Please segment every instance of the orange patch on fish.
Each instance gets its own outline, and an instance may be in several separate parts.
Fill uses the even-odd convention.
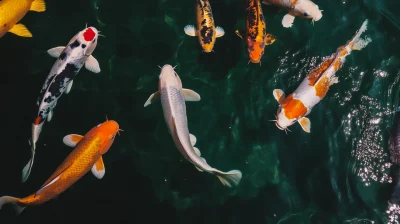
[[[333,55],[332,57],[325,61],[317,68],[312,71],[308,77],[309,82],[309,86],[313,86],[317,83],[321,76],[329,67],[334,60],[335,58]]]
[[[295,5],[298,1],[299,0],[293,0],[295,1],[291,2],[291,5]]]
[[[283,101],[282,106],[283,110],[284,108],[284,113],[287,118],[290,119],[298,118],[303,116],[307,113],[307,109],[304,105],[302,101],[297,99],[294,99],[292,94],[291,94]]]
[[[335,71],[338,71],[341,65],[341,60],[339,59],[335,61],[333,67]]]
[[[71,136],[71,140],[76,143],[78,143],[82,138],[82,136],[73,134]]]
[[[325,96],[329,89],[330,83],[329,77],[325,76],[316,84],[315,88],[316,92],[316,95],[322,99]]]
[[[105,168],[104,169],[104,164],[101,156],[100,159],[95,163],[96,167],[96,170],[101,171],[99,170],[104,170]]]
[[[348,52],[346,48],[343,48],[343,49],[340,54],[339,57],[342,57],[346,55],[347,53],[348,55]]]

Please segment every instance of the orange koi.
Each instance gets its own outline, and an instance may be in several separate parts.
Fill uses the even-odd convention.
[[[28,206],[40,205],[56,197],[67,189],[76,182],[88,172],[91,170],[94,175],[100,180],[105,174],[105,169],[102,157],[102,155],[106,153],[114,142],[115,136],[120,131],[118,123],[112,120],[108,120],[94,127],[84,136],[76,134],[71,134],[64,137],[63,141],[67,146],[76,147],[59,166],[51,176],[42,186],[38,191],[24,198],[19,198],[8,196],[0,197],[0,209],[4,204],[11,203],[13,204],[18,214],[19,214]]]
[[[250,61],[253,63],[261,63],[261,59],[264,53],[264,49],[266,45],[270,45],[274,43],[277,38],[273,35],[266,32],[266,24],[264,16],[262,10],[260,0],[247,0],[245,21],[246,19],[246,31],[240,30],[236,30],[236,34],[241,38],[246,40]]]

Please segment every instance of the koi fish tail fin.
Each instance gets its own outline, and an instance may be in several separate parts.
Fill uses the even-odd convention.
[[[25,207],[18,204],[18,203],[20,199],[18,198],[13,197],[9,196],[2,196],[4,197],[0,197],[0,210],[4,204],[6,204],[11,203],[16,211],[18,215],[25,209]]]
[[[228,172],[223,172],[216,169],[215,168],[212,172],[215,174],[222,183],[224,185],[229,187],[236,186],[238,185],[242,177],[242,175],[241,171],[237,170],[232,170]]]
[[[353,38],[349,44],[350,45],[352,50],[360,50],[367,46],[372,40],[368,37],[364,39],[360,36],[367,30],[368,20],[365,20],[362,25],[360,29],[358,30],[356,34]]]
[[[22,182],[26,182],[26,181],[28,178],[31,172],[31,171],[33,164],[35,153],[35,143],[31,143],[30,141],[31,147],[31,158],[25,166],[22,171]]]

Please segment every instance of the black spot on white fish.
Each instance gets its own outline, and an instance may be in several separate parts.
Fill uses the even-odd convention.
[[[66,53],[64,52],[62,52],[59,57],[62,61],[63,60],[66,58]]]
[[[65,68],[60,74],[55,77],[53,81],[49,87],[47,92],[51,94],[43,100],[45,101],[43,102],[50,103],[54,101],[59,97],[60,97],[62,93],[67,87],[69,83],[69,81],[73,79],[75,75],[78,71],[78,69],[74,64],[70,64],[68,63]]]
[[[200,33],[202,40],[204,44],[210,44],[212,42],[213,32],[214,32],[212,28],[205,26],[203,26],[200,31]]]
[[[87,45],[83,44],[81,46],[83,49],[87,47],[85,46]]]
[[[96,42],[96,38],[93,38],[95,39],[91,42],[94,43]]]
[[[80,46],[80,42],[77,40],[75,40],[70,46],[71,49],[73,49],[79,46]]]

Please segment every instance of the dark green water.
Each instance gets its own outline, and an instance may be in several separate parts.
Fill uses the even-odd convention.
[[[83,134],[107,118],[116,120],[124,130],[104,157],[106,173],[103,179],[99,180],[89,173],[56,199],[36,207],[28,207],[20,216],[16,215],[11,205],[4,206],[0,212],[0,223],[191,223],[227,223],[231,224],[264,223],[384,223],[388,222],[386,213],[393,183],[387,142],[395,110],[398,106],[400,31],[399,1],[393,0],[314,1],[324,10],[322,19],[313,26],[309,20],[296,19],[293,27],[289,29],[282,28],[281,20],[285,12],[263,5],[268,31],[277,36],[277,41],[266,49],[261,65],[249,64],[244,42],[234,34],[234,30],[245,27],[243,0],[210,0],[216,25],[224,27],[226,34],[217,40],[213,53],[203,54],[197,39],[184,35],[183,26],[195,23],[194,1],[183,0],[113,1],[100,0],[92,1],[47,1],[47,10],[43,13],[30,12],[20,21],[33,33],[33,38],[21,38],[9,33],[0,39],[1,92],[2,100],[2,149],[0,153],[0,195],[24,197],[37,190],[72,150],[62,144],[62,138],[69,133]],[[102,72],[98,75],[82,69],[76,78],[71,93],[60,98],[51,122],[44,125],[38,144],[34,167],[27,183],[21,184],[21,171],[31,155],[28,143],[32,121],[37,113],[35,103],[41,87],[55,60],[46,53],[49,48],[65,45],[79,31],[85,28],[86,23],[99,29],[107,38],[101,38],[93,55],[98,59]],[[311,133],[307,134],[296,123],[287,135],[268,120],[273,119],[278,105],[272,95],[272,89],[279,88],[288,93],[294,91],[308,72],[352,37],[365,19],[370,20],[366,34],[373,40],[364,50],[352,52],[338,73],[339,83],[331,87],[325,99],[315,107],[309,116],[311,123]],[[199,172],[183,158],[174,145],[165,123],[160,103],[143,108],[144,101],[157,89],[159,67],[165,64],[175,65],[184,87],[194,90],[201,95],[201,102],[187,102],[189,129],[197,138],[196,144],[209,164],[222,170],[240,169],[243,173],[242,181],[237,188],[226,188],[212,175]]]

